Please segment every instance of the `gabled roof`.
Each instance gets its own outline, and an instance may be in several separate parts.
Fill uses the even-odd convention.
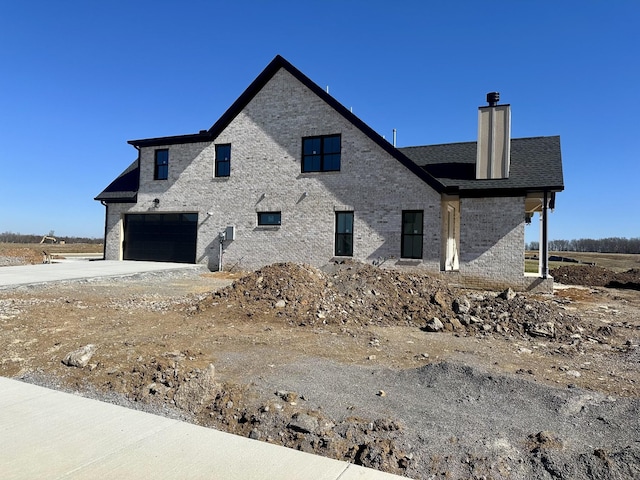
[[[399,148],[402,152],[418,165],[427,171],[447,188],[457,187],[460,195],[505,195],[521,192],[541,191],[545,190],[558,192],[564,189],[560,142],[560,136],[521,138],[511,140],[511,156],[509,177],[505,179],[475,179],[475,171],[477,142],[470,142]]]
[[[324,90],[281,56],[277,55],[270,63],[240,96],[209,130],[204,130],[196,134],[135,140],[129,141],[131,145],[138,147],[161,146],[167,145],[213,141],[246,106],[280,69],[284,69],[319,97],[388,153],[437,191],[442,192],[445,187],[427,172],[419,167],[402,153]]]
[[[124,171],[102,192],[94,198],[97,200],[114,203],[135,203],[137,200],[137,194],[139,186],[139,175],[138,160],[136,160]]]
[[[218,120],[209,129],[193,134],[134,140],[127,142],[137,148],[212,141],[217,137],[264,87],[280,69],[284,69],[390,155],[439,193],[460,194],[471,196],[494,195],[511,195],[541,190],[560,191],[564,189],[559,137],[542,137],[515,139],[511,140],[511,165],[509,178],[497,180],[475,180],[476,142],[396,148],[285,59],[278,54]],[[137,161],[132,164],[102,192],[94,199],[108,202],[136,202],[139,181],[139,166]]]

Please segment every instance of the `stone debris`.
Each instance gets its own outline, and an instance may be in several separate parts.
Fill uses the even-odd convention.
[[[86,367],[91,359],[95,353],[97,348],[95,344],[89,344],[87,345],[67,354],[61,362],[66,365],[75,367],[82,368]]]
[[[437,332],[441,331],[444,327],[443,323],[436,317],[433,317],[432,319],[427,322],[425,326],[425,330],[429,332]]]
[[[415,326],[427,332],[452,332],[483,337],[497,335],[509,338],[528,339],[543,338],[576,345],[583,341],[603,342],[615,327],[609,326],[589,333],[589,337],[579,330],[579,316],[564,309],[563,300],[552,297],[534,297],[517,293],[509,288],[500,293],[457,290],[451,287],[442,280],[425,272],[389,270],[358,262],[346,262],[319,269],[304,264],[284,263],[270,265],[239,278],[235,283],[200,300],[193,309],[196,313],[206,315],[207,309],[223,301],[242,311],[246,316],[259,318],[270,310],[290,326],[307,327],[321,325],[328,327]]]
[[[191,378],[186,381],[182,382],[175,392],[174,399],[176,406],[192,413],[198,413],[212,400],[216,393],[215,372],[215,367],[211,363],[206,370],[202,371],[196,370]]]

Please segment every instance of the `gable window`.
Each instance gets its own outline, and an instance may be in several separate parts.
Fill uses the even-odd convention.
[[[419,210],[414,210],[410,211],[402,211],[402,231],[401,258],[422,259],[423,235],[423,211]]]
[[[315,172],[340,171],[341,155],[341,134],[312,137],[307,137],[302,139],[302,172]]]
[[[281,212],[258,212],[258,226],[277,226],[281,225]]]
[[[230,176],[230,166],[231,144],[222,144],[220,145],[215,145],[215,177],[226,177]]]
[[[155,153],[154,180],[167,180],[168,176],[169,150],[167,149],[155,150]]]
[[[353,256],[353,234],[354,212],[336,212],[335,244],[335,256]]]

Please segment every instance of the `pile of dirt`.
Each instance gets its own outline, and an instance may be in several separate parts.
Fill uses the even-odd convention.
[[[44,253],[35,251],[33,248],[19,247],[4,247],[0,249],[0,266],[8,266],[29,265],[43,263]]]
[[[559,283],[570,285],[580,285],[597,287],[623,288],[627,289],[640,290],[640,269],[636,268],[630,269],[624,272],[616,272],[602,267],[585,265],[568,265],[558,267],[550,271],[551,276]]]
[[[510,338],[544,338],[572,344],[583,335],[601,342],[606,341],[602,331],[595,329],[586,332],[584,326],[578,329],[578,318],[564,310],[557,299],[523,295],[510,290],[499,293],[455,290],[439,279],[422,272],[405,272],[383,269],[363,263],[350,262],[343,264],[336,264],[322,270],[306,265],[283,263],[270,265],[243,277],[227,288],[218,291],[198,304],[196,311],[205,315],[208,309],[224,304],[225,309],[233,308],[242,311],[248,319],[256,318],[283,321],[292,326],[304,327],[309,326],[340,327],[342,331],[369,326],[406,326],[419,327],[429,332],[447,331],[479,336],[498,335]]]
[[[349,262],[335,265],[326,272],[307,265],[288,263],[273,264],[245,276],[229,287],[214,293],[213,297],[200,305],[201,310],[221,301],[238,307],[250,317],[276,311],[276,316],[298,326],[329,325],[371,325],[384,326],[395,325],[420,326],[435,316],[448,317],[452,315],[451,307],[454,293],[444,282],[421,273],[411,274],[382,269],[363,263]]]

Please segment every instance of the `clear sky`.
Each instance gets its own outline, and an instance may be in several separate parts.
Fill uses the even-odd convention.
[[[136,158],[136,151],[126,140],[193,133],[209,128],[278,53],[319,84],[375,130],[390,139],[395,127],[398,147],[477,140],[477,107],[485,104],[486,92],[500,91],[502,103],[512,104],[512,137],[561,135],[565,187],[550,218],[550,239],[640,237],[640,1],[636,0],[450,0],[324,0],[266,1],[66,0],[0,1],[0,231],[97,237],[103,236],[104,207],[92,199]],[[538,231],[527,226],[527,241],[537,239]]]

